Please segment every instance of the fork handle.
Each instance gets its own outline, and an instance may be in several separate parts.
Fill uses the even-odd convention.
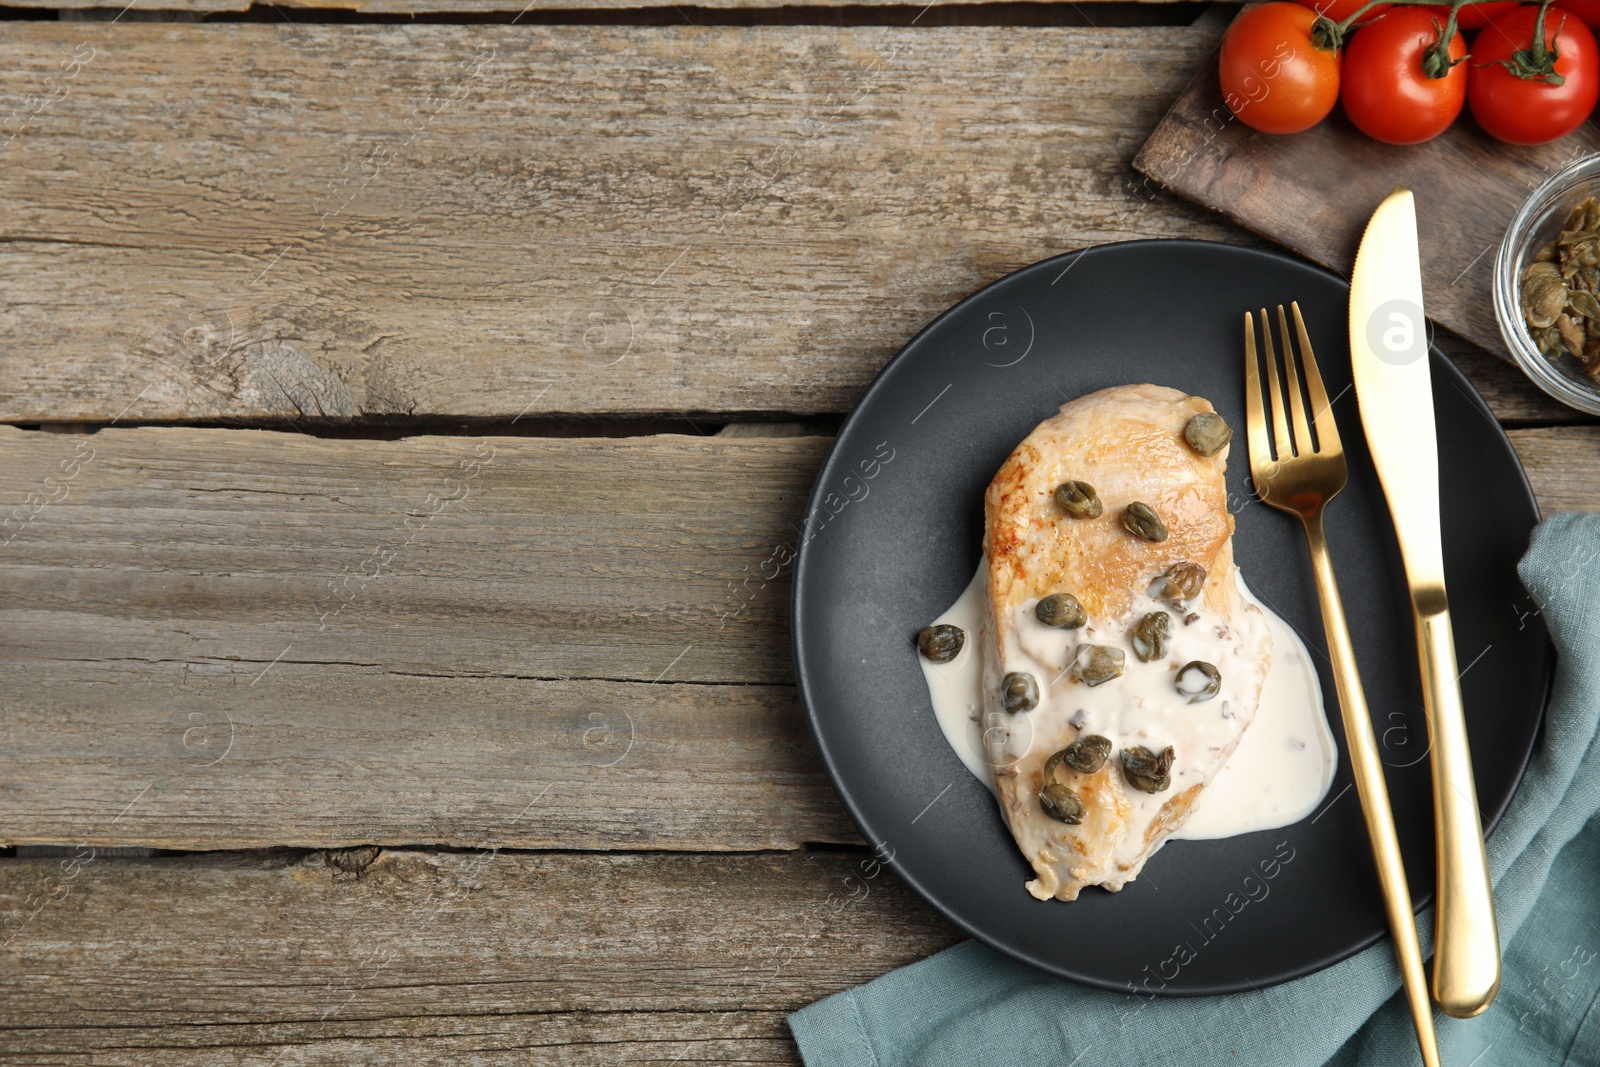
[[[1356,788],[1367,827],[1406,994],[1425,1067],[1440,1067],[1429,994],[1412,905],[1381,761],[1324,532],[1321,510],[1302,516],[1309,544],[1326,636]]]
[[[1463,705],[1449,613],[1443,587],[1426,586],[1413,595],[1425,708],[1431,744],[1431,761],[1435,811],[1438,900],[1435,920],[1434,995],[1441,1008],[1452,1017],[1471,1018],[1489,1008],[1499,988],[1501,969],[1496,917],[1463,715]]]

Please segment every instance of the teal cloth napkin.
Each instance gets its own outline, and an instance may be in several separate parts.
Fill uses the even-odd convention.
[[[1388,938],[1342,963],[1288,984],[1234,996],[1153,1001],[1083,987],[1044,975],[971,941],[803,1009],[788,1019],[807,1067],[981,1067],[1107,1067],[1204,1064],[1281,1067],[1390,1067],[1421,1063]],[[1451,1067],[1514,1067],[1557,1064],[1600,1065],[1600,818],[1600,749],[1594,742],[1600,715],[1600,514],[1555,516],[1537,528],[1518,572],[1544,616],[1560,658],[1545,727],[1518,793],[1488,845],[1504,952],[1503,986],[1493,1008],[1475,1020],[1457,1021],[1436,1012],[1442,1057]],[[1425,956],[1431,954],[1431,909],[1419,922]]]

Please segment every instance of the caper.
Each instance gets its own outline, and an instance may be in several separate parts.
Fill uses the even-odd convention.
[[[1042,599],[1036,604],[1035,613],[1038,621],[1047,626],[1056,628],[1075,629],[1083,626],[1087,620],[1086,612],[1076,597],[1067,593],[1055,593]]]
[[[1032,675],[1024,672],[1013,672],[1006,674],[1002,680],[1002,702],[1005,711],[1012,714],[1033,709],[1038,704],[1039,694],[1036,681]]]
[[[1155,793],[1167,790],[1170,786],[1170,770],[1175,758],[1174,748],[1169,745],[1158,755],[1142,745],[1124,749],[1120,752],[1124,776],[1132,787],[1148,793]]]
[[[1071,678],[1092,687],[1097,686],[1122,675],[1125,667],[1125,654],[1119,649],[1101,645],[1084,644],[1077,646],[1070,669]]]
[[[1179,608],[1202,591],[1207,575],[1205,569],[1196,563],[1181,562],[1171,565],[1163,574],[1152,580],[1146,593],[1153,598]]]
[[[1081,519],[1096,519],[1103,513],[1103,507],[1095,489],[1091,484],[1080,480],[1073,480],[1061,484],[1054,490],[1054,498],[1058,506],[1069,515]]]
[[[1221,681],[1220,672],[1213,664],[1196,660],[1188,663],[1180,668],[1175,678],[1175,685],[1179,693],[1185,696],[1190,704],[1208,701],[1219,694]]]
[[[1600,301],[1593,295],[1581,289],[1572,289],[1569,294],[1569,306],[1571,310],[1590,320],[1600,320]]]
[[[1104,736],[1091,734],[1082,737],[1055,753],[1047,760],[1044,772],[1047,783],[1054,780],[1054,771],[1059,765],[1064,765],[1079,773],[1092,774],[1100,770],[1108,758],[1112,748],[1112,742]]]
[[[1134,627],[1131,634],[1131,643],[1136,657],[1143,662],[1150,662],[1166,655],[1168,639],[1170,635],[1171,618],[1164,610],[1145,614]]]
[[[1230,443],[1232,435],[1232,431],[1223,418],[1214,412],[1205,412],[1194,415],[1187,423],[1184,430],[1184,438],[1199,455],[1206,457],[1213,457]]]
[[[1124,508],[1121,518],[1122,525],[1131,533],[1147,541],[1156,542],[1164,541],[1169,535],[1168,529],[1154,509],[1142,502],[1132,502]]]
[[[1083,800],[1077,792],[1066,786],[1055,782],[1047,782],[1039,795],[1039,800],[1042,811],[1049,817],[1067,824],[1076,825],[1082,822],[1086,810]]]
[[[959,627],[948,624],[936,624],[924,627],[917,635],[917,645],[923,656],[934,663],[945,663],[954,659],[964,647],[965,633]]]
[[[1524,268],[1520,275],[1519,301],[1523,315],[1530,327],[1543,328],[1553,325],[1566,306],[1569,293],[1560,269],[1555,263],[1535,262]]]

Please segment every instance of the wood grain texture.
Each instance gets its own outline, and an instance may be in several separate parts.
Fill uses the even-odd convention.
[[[1223,103],[1214,55],[1206,60],[1133,162],[1153,181],[1347,276],[1371,212],[1397,184],[1416,190],[1425,305],[1430,318],[1486,348],[1509,359],[1496,325],[1491,296],[1492,264],[1512,214],[1540,181],[1573,160],[1600,150],[1600,129],[1588,123],[1566,139],[1538,147],[1510,146],[1492,140],[1466,118],[1434,140],[1419,146],[1387,146],[1364,136],[1339,111],[1309,131],[1289,137],[1259,134],[1235,119]]]
[[[1600,427],[1586,426],[1511,431],[1510,437],[1522,460],[1542,512],[1545,516],[1564,511],[1600,511]]]
[[[817,763],[792,690],[787,627],[788,559],[823,438],[447,439],[348,441],[240,430],[110,429],[85,438],[0,428],[0,502],[12,507],[0,558],[0,649],[10,681],[0,702],[9,771],[0,791],[0,840],[208,849],[369,843],[591,848],[747,849],[857,840]],[[1600,426],[1513,430],[1544,510],[1600,509]],[[473,477],[459,466],[481,448],[493,453]],[[421,522],[430,493],[453,502]]]
[[[0,503],[5,504],[0,651],[14,680],[5,695],[7,750],[40,773],[9,777],[0,792],[4,840],[159,844],[165,847],[382,842],[587,847],[760,848],[857,839],[818,769],[789,685],[787,578],[795,531],[827,440],[702,438],[343,441],[247,430],[111,430],[80,438],[0,428]]]
[[[9,770],[0,797],[0,843],[63,842],[184,849],[347,846],[367,843],[530,848],[726,850],[793,849],[808,843],[861,841],[821,768],[792,687],[435,677],[325,664],[279,663],[264,675],[261,664],[10,661],[0,740]]]
[[[788,1011],[946,947],[960,937],[865,852],[730,856],[384,852],[357,874],[330,867],[321,854],[209,855],[132,860],[0,860],[0,911],[7,915],[8,994],[0,1000],[0,1046],[9,1062],[57,1062],[94,1053],[104,1062],[208,1064],[409,1063],[619,1063],[796,1062],[781,1016]]]
[[[671,0],[536,0],[532,3],[518,3],[513,0],[282,0],[273,6],[287,10],[352,12],[368,16],[387,15],[448,14],[464,15],[519,14],[525,11],[646,9],[671,6]],[[681,6],[691,10],[700,8],[721,9],[784,7],[907,7],[903,0],[696,0]],[[138,0],[134,12],[147,7],[151,11],[209,13],[248,11],[253,0]],[[122,5],[107,4],[105,0],[0,0],[0,7],[47,8],[69,11],[108,11],[114,15]],[[959,0],[963,4],[1015,3],[1019,0]],[[1184,0],[1136,0],[1141,3],[1180,2]],[[1097,6],[1102,0],[1081,0]],[[1053,0],[1035,0],[1046,4]],[[685,23],[694,21],[685,15]]]
[[[8,649],[15,657],[54,661],[235,665],[252,678],[274,662],[373,668],[404,676],[767,684],[789,682],[786,571],[814,473],[830,442],[816,438],[410,438],[393,442],[325,439],[259,430],[112,429],[85,438],[0,428],[0,522],[9,541],[0,551],[8,596],[0,609]]]
[[[829,412],[846,411],[885,359],[947,305],[1001,275],[1050,255],[1099,242],[1161,236],[1241,239],[1219,219],[1172,199],[1152,206],[1127,162],[1215,39],[1215,30],[1180,27],[1096,30],[986,27],[726,28],[70,24],[11,22],[0,36],[0,100],[23,109],[0,171],[0,267],[9,283],[0,318],[0,418],[9,421],[325,420],[442,415],[505,418],[546,413]]]

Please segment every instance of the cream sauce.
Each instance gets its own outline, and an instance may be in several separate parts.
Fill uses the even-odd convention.
[[[1264,641],[1271,640],[1272,660],[1256,715],[1225,765],[1201,793],[1186,823],[1170,837],[1178,839],[1214,839],[1289,825],[1309,816],[1329,791],[1338,755],[1326,718],[1319,683],[1307,649],[1287,623],[1253,597],[1239,581],[1245,599],[1260,609],[1226,625],[1208,611],[1188,626],[1175,619],[1167,656],[1158,664],[1139,663],[1123,638],[1128,620],[1166,606],[1139,596],[1128,618],[1098,634],[1092,624],[1074,632],[1045,627],[1034,618],[1032,601],[1018,607],[1008,639],[1007,662],[1032,662],[1040,682],[1041,706],[1024,717],[996,716],[994,749],[998,758],[1022,756],[1036,743],[1053,745],[1062,738],[1033,738],[1029,724],[1049,700],[1070,694],[1081,729],[1157,750],[1172,742],[1178,752],[1170,790],[1154,795],[1128,790],[1136,826],[1147,822],[1166,799],[1197,781],[1238,730],[1231,718],[1240,701],[1228,679],[1253,686]],[[957,601],[933,622],[958,625],[966,636],[961,652],[949,663],[935,664],[919,656],[938,723],[961,762],[993,792],[994,780],[983,732],[983,648],[989,623],[986,563],[982,564]],[[1094,688],[1066,682],[1060,669],[1079,642],[1112,645],[1127,653],[1125,675]],[[1175,667],[1194,658],[1216,664],[1224,677],[1223,691],[1210,701],[1187,705],[1172,684]]]

